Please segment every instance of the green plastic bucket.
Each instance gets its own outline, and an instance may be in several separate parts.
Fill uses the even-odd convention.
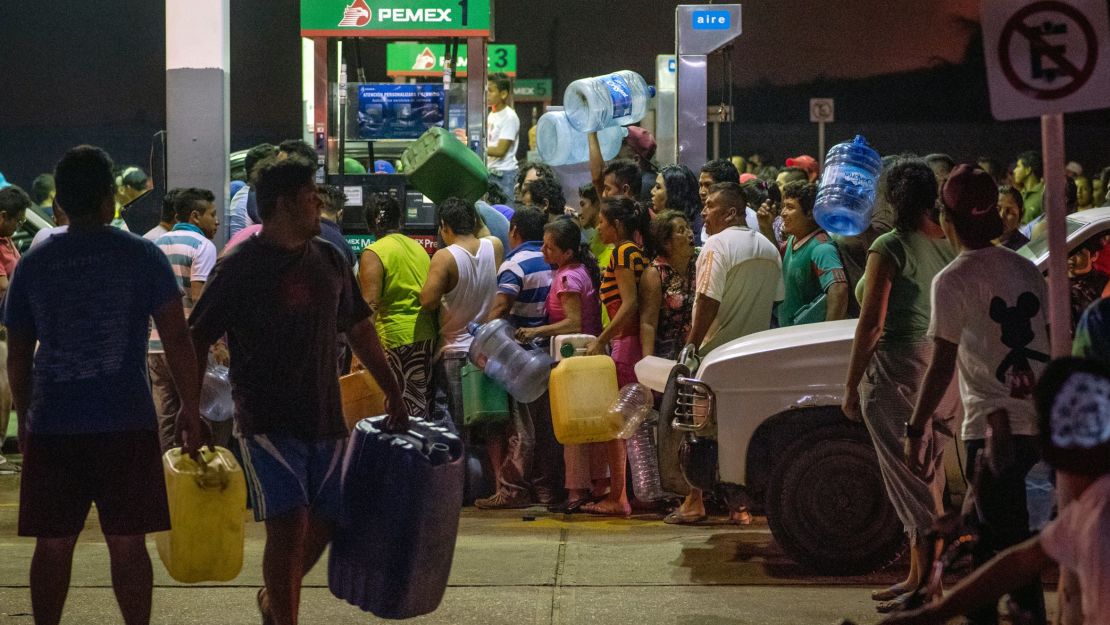
[[[464,426],[487,426],[505,424],[509,419],[508,394],[499,385],[489,378],[477,367],[471,363],[467,363],[461,370],[463,400]]]

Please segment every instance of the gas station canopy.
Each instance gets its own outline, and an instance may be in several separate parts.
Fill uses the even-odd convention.
[[[379,0],[310,0],[301,1],[301,35],[308,38],[325,37],[371,37],[375,38],[436,37],[489,37],[492,30],[490,0],[390,0],[386,3]]]

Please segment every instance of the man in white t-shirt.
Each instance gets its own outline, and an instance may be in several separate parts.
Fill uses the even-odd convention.
[[[745,225],[746,194],[737,182],[723,182],[710,185],[702,213],[708,237],[696,262],[696,282],[692,324],[686,343],[699,345],[698,351],[703,357],[719,346],[749,334],[770,329],[773,305],[784,298],[784,289],[781,257],[776,248],[766,237]],[[690,493],[680,507],[665,518],[665,522],[672,524],[698,523],[706,518],[702,491],[692,487]],[[751,516],[745,509],[736,514],[736,521],[750,524]]]
[[[981,566],[1000,551],[1024,541],[1030,536],[1026,501],[1025,476],[1039,458],[1037,417],[1032,398],[1034,386],[1050,357],[1045,313],[1047,305],[1044,277],[1030,261],[1008,249],[992,243],[1003,231],[996,184],[987,172],[963,164],[952,172],[942,191],[945,235],[958,244],[959,256],[933,279],[930,333],[935,345],[911,421],[906,424],[906,460],[911,469],[923,473],[919,461],[926,421],[934,413],[957,368],[959,372],[959,386],[965,412],[962,433],[968,457],[968,479],[977,485],[976,496],[983,534],[973,554],[974,566]],[[1043,595],[1039,580],[1011,593],[1011,599],[1037,622],[1045,622]],[[972,623],[997,623],[997,609],[994,605],[969,614]]]
[[[489,76],[487,86],[487,101],[491,109],[487,119],[487,167],[491,181],[495,182],[508,197],[512,197],[518,168],[516,157],[520,124],[517,114],[509,104],[512,89],[510,79],[503,73],[496,73]]]

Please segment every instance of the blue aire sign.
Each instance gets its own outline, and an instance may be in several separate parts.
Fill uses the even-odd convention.
[[[700,10],[692,13],[691,17],[692,21],[692,28],[695,30],[727,30],[731,28],[731,17],[728,11],[710,10]]]

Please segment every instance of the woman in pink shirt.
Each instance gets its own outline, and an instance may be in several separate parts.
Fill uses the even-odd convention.
[[[588,244],[581,241],[581,230],[576,223],[568,219],[557,219],[545,227],[542,251],[544,260],[557,268],[546,301],[548,325],[517,330],[516,337],[522,342],[541,336],[552,336],[583,333],[595,336],[601,333],[600,304],[598,289],[600,274],[597,261],[590,252]],[[598,501],[606,496],[608,485],[607,460],[605,442],[580,445],[564,445],[565,478],[568,495],[567,503],[558,507],[558,511],[573,512],[586,503]]]

